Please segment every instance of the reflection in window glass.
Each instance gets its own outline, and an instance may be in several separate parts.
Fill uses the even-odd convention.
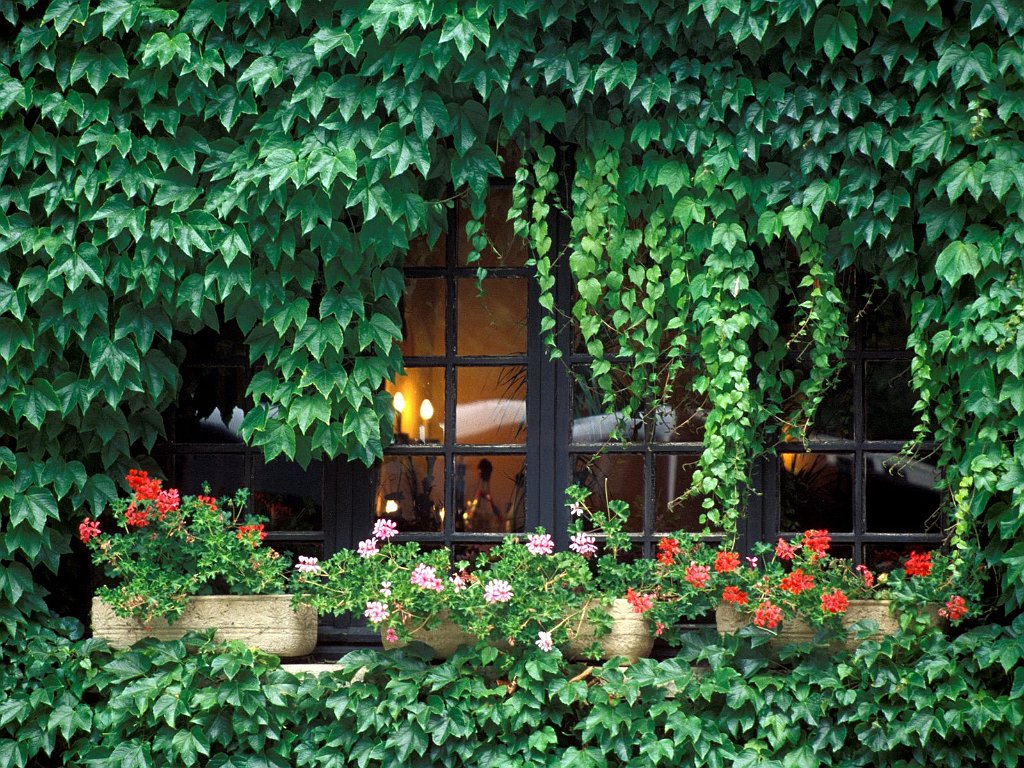
[[[312,461],[306,470],[291,460],[277,459],[267,464],[258,460],[254,468],[252,492],[252,509],[255,514],[268,518],[268,529],[278,531],[311,531],[320,530],[322,526],[322,509],[323,467],[319,461]]]
[[[604,510],[609,500],[623,500],[629,505],[629,516],[626,531],[639,533],[643,531],[644,489],[644,458],[641,454],[606,453],[595,455],[573,455],[573,482],[588,489],[591,493],[586,503],[589,508]]]
[[[521,455],[462,455],[455,457],[454,472],[454,502],[456,513],[454,524],[455,530],[461,532],[492,533],[505,533],[523,531],[525,527],[525,502],[526,476],[525,457]]]
[[[242,367],[225,366],[221,367],[183,367],[182,372],[182,386],[175,411],[175,438],[177,442],[206,443],[241,443],[240,430],[246,407],[245,391],[247,382],[246,370]]]
[[[421,356],[439,356],[444,354],[446,297],[444,278],[411,278],[406,280],[406,290],[402,299],[402,340],[399,345],[405,357]]]
[[[443,507],[444,471],[444,458],[439,455],[417,456],[405,456],[391,455],[384,458],[379,467],[374,508],[376,518],[389,518],[398,524],[400,532],[438,532],[442,530],[445,511]]]
[[[205,493],[203,489],[204,484],[209,484],[211,495],[218,496],[233,495],[239,488],[246,485],[245,458],[242,454],[186,453],[178,456],[175,464],[176,474],[174,481],[174,487],[178,488],[183,495],[187,494],[191,495]]]
[[[901,350],[906,348],[909,334],[909,321],[907,309],[902,297],[897,294],[884,294],[880,291],[876,291],[869,299],[869,304],[864,311],[864,344],[867,349]]]
[[[527,345],[526,330],[527,302],[527,278],[488,279],[483,281],[481,294],[475,278],[463,278],[458,280],[458,335],[457,351],[459,355],[500,355],[525,354]]]
[[[904,566],[906,560],[912,552],[923,552],[933,550],[936,546],[932,544],[902,543],[886,543],[882,544],[864,544],[864,562],[872,570],[882,572],[888,572]]]
[[[853,414],[854,390],[852,369],[850,365],[845,365],[842,369],[834,386],[827,391],[816,412],[814,422],[807,437],[811,440],[853,439]],[[800,395],[797,389],[809,374],[810,364],[808,360],[790,361],[787,366],[794,373],[794,384],[785,403],[786,415],[796,412],[800,405]],[[783,436],[794,441],[799,441],[800,436],[796,434]]]
[[[529,254],[526,241],[515,236],[512,222],[508,221],[508,212],[511,207],[512,197],[512,189],[492,188],[488,194],[486,210],[483,223],[483,230],[488,240],[488,245],[481,254],[480,260],[473,265],[491,268],[500,267],[524,267]],[[468,219],[468,207],[464,204],[459,208],[458,225],[458,264],[465,267],[467,255],[470,251],[470,244],[465,233],[465,226]]]
[[[911,459],[888,453],[866,453],[864,457],[865,469],[867,527],[869,531],[882,532],[937,532],[941,527],[939,514],[942,498],[936,487],[940,479],[940,474],[933,460],[927,457]]]
[[[691,488],[694,467],[699,457],[695,455],[672,455],[657,455],[655,462],[655,531],[667,532],[680,530],[697,533],[701,531],[700,517],[703,512],[700,497],[683,495]]]
[[[865,439],[905,440],[911,437],[917,422],[912,410],[915,398],[910,381],[910,361],[867,361],[865,365],[864,379]]]
[[[703,440],[705,424],[710,406],[706,397],[695,392],[693,388],[694,368],[686,367],[676,375],[668,401],[658,409],[655,415],[656,429],[655,439],[660,442],[699,442]]]
[[[614,439],[636,441],[642,439],[645,432],[642,420],[637,418],[627,419],[621,410],[612,410],[603,404],[601,394],[596,387],[588,364],[573,366],[573,406],[572,443],[601,444]],[[613,376],[616,386],[626,386],[621,377],[613,370]]]
[[[405,376],[397,376],[395,384],[387,383],[386,390],[392,398],[394,409],[395,443],[423,442],[438,443],[443,441],[445,418],[445,380],[443,367],[419,367],[407,366]]]
[[[527,431],[526,417],[527,399],[526,368],[521,366],[499,367],[460,367],[457,372],[456,442],[466,444],[521,444],[525,442]]]
[[[444,267],[446,258],[446,238],[442,232],[433,248],[429,246],[427,238],[423,235],[411,241],[406,256],[405,267]]]
[[[780,530],[790,532],[802,531],[811,528],[823,528],[836,532],[852,531],[854,472],[853,454],[841,453],[781,453],[779,457],[780,467]]]

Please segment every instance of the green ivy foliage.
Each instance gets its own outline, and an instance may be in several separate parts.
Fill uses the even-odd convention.
[[[999,572],[1008,605],[1024,605],[1024,401],[1020,270],[1024,197],[1024,14],[1008,0],[663,0],[538,0],[469,4],[397,0],[345,3],[262,0],[0,0],[0,559],[0,611],[40,609],[31,570],[55,566],[76,513],[108,503],[133,456],[147,453],[161,432],[160,413],[176,398],[182,349],[172,335],[235,321],[258,365],[242,435],[267,453],[299,460],[343,454],[370,462],[383,451],[392,412],[382,384],[399,373],[401,266],[411,239],[439,237],[454,195],[468,198],[473,252],[486,246],[481,227],[489,178],[501,173],[506,145],[524,149],[515,196],[549,310],[553,259],[568,258],[581,297],[574,310],[608,392],[610,354],[630,358],[629,403],[640,408],[660,386],[658,360],[695,369],[694,387],[711,401],[705,450],[694,481],[712,523],[734,527],[752,455],[767,448],[786,421],[780,365],[787,348],[774,317],[782,305],[798,308],[813,374],[799,385],[803,423],[835,373],[845,336],[836,276],[854,267],[912,300],[914,366],[922,428],[938,439],[948,487],[971,490],[958,509],[957,529],[986,541],[985,561]],[[568,254],[552,254],[545,216],[557,206],[570,206],[573,238]],[[560,196],[554,147],[576,146],[576,174]],[[612,343],[604,343],[598,319],[612,325]]]
[[[131,651],[112,654],[100,640],[73,641],[52,629],[35,628],[21,643],[0,645],[0,764],[14,768],[52,764],[138,768],[169,765],[250,768],[417,766],[547,766],[553,768],[640,766],[729,766],[794,768],[1018,765],[1024,753],[1020,735],[1024,720],[1024,624],[982,627],[951,640],[936,631],[863,644],[856,653],[774,653],[748,639],[698,637],[676,657],[662,661],[646,659],[630,667],[568,665],[555,653],[530,652],[517,660],[469,649],[436,666],[404,653],[353,652],[327,675],[294,675],[280,668],[277,660],[234,644],[225,647],[197,634],[169,643],[144,642]]]

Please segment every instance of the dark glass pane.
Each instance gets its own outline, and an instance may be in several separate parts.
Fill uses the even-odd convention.
[[[658,455],[655,460],[655,530],[659,532],[668,532],[680,530],[691,532],[699,532],[702,528],[699,517],[702,513],[701,498],[694,496],[683,496],[691,487],[694,467],[698,459],[697,455]]]
[[[877,453],[868,453],[864,455],[865,467],[865,500],[867,530],[875,532],[937,532],[941,530],[940,508],[942,503],[942,497],[936,486],[941,477],[933,457],[921,457],[910,460],[895,454]]]
[[[182,494],[197,494],[204,493],[203,484],[208,482],[212,495],[217,496],[233,495],[239,488],[249,486],[245,470],[245,458],[244,454],[190,453],[177,455],[175,463],[176,475],[174,479],[174,487],[178,488]]]
[[[839,532],[852,532],[853,517],[854,455],[845,453],[780,453],[780,530],[788,532],[802,531],[813,528]]]
[[[512,190],[496,188],[489,191],[483,225],[483,230],[488,239],[488,246],[483,251],[479,260],[471,266],[498,267],[519,267],[524,265],[529,255],[526,241],[515,236],[512,222],[507,219],[512,200]],[[464,266],[470,249],[470,244],[465,232],[465,226],[468,219],[468,207],[464,204],[459,207],[458,226],[458,264]]]
[[[694,368],[686,367],[675,376],[667,402],[655,411],[655,440],[661,442],[699,442],[703,440],[705,423],[710,407],[706,397],[693,390],[693,379],[696,373]]]
[[[469,563],[468,571],[472,571],[476,566],[479,557],[488,553],[497,545],[493,543],[463,543],[454,545],[454,562],[464,561]]]
[[[423,237],[416,238],[410,243],[406,258],[405,267],[444,267],[446,260],[445,250],[446,246],[446,236],[442,233],[433,248],[429,246],[427,238]]]
[[[573,365],[573,417],[571,437],[573,443],[600,444],[613,440],[613,434],[621,441],[642,441],[644,434],[642,419],[626,419],[623,412],[603,404],[601,393],[596,388],[589,364]],[[625,386],[622,376],[613,370],[613,378],[616,387]]]
[[[807,437],[809,441],[822,440],[853,439],[853,382],[852,367],[848,364],[843,367],[835,384],[825,394],[818,408],[813,425]],[[802,382],[806,380],[810,372],[810,362],[802,359],[787,362],[787,368],[793,372],[794,377],[793,388],[785,390],[786,396],[786,416],[795,413],[801,402],[798,389]],[[784,430],[783,439],[798,442],[801,438],[795,428],[790,433]]]
[[[192,334],[175,334],[175,339],[181,341],[186,351],[184,365],[202,365],[207,364],[220,365],[231,364],[245,366],[248,362],[248,355],[244,335],[234,321],[221,322],[219,328],[204,328]]]
[[[506,355],[526,353],[527,278],[486,279],[482,284],[483,294],[478,288],[476,278],[463,278],[458,280],[458,334],[457,351],[459,355]]]
[[[386,391],[391,395],[394,407],[396,442],[400,444],[412,442],[444,442],[445,388],[444,367],[416,367],[408,366],[405,375],[397,377],[395,384],[386,383]]]
[[[442,356],[445,350],[445,327],[446,291],[444,278],[412,278],[406,280],[406,290],[402,300],[403,339],[399,346],[404,356]]]
[[[626,501],[629,506],[629,518],[626,528],[628,532],[643,533],[644,487],[644,457],[639,454],[604,453],[596,455],[577,454],[572,457],[573,469],[573,482],[589,489],[591,493],[586,505],[593,510],[605,510],[609,499]]]
[[[462,455],[455,457],[454,472],[454,482],[455,530],[461,532],[480,532],[503,533],[524,531],[525,525],[525,504],[526,474],[525,457],[521,455]]]
[[[910,381],[910,361],[866,361],[865,366],[864,383],[865,439],[905,440],[912,437],[917,420],[912,411],[915,398]]]
[[[852,544],[836,544],[834,543],[830,545],[829,553],[832,557],[850,560],[853,560],[853,551],[854,549]]]
[[[518,366],[500,367],[460,367],[457,372],[456,442],[467,444],[523,444],[526,440],[527,429],[526,420],[527,368]]]
[[[937,547],[933,544],[923,543],[873,543],[864,545],[864,562],[872,571],[887,572],[904,566],[907,559],[911,553],[916,551],[921,552],[933,550]]]
[[[314,461],[305,469],[295,462],[283,459],[277,459],[267,464],[257,461],[254,471],[252,490],[252,506],[254,513],[269,518],[268,529],[283,531],[299,530],[304,531],[318,530],[322,529],[323,479],[323,467],[320,461]]]
[[[218,367],[182,367],[182,385],[175,410],[175,441],[179,443],[241,443],[240,430],[246,407],[245,391],[248,380],[246,368],[234,366]]]
[[[909,315],[903,298],[897,294],[886,294],[879,290],[866,297],[866,304],[863,310],[864,344],[867,349],[901,350],[906,349],[909,332]]]
[[[385,517],[396,522],[401,533],[436,532],[444,530],[444,456],[385,456],[381,462],[377,479],[377,494],[374,500],[374,515],[379,518]]]

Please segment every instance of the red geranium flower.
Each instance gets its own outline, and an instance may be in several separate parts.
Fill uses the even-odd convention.
[[[216,498],[214,497],[202,495],[198,495],[196,498],[198,502],[205,504],[211,511],[217,511],[218,507],[217,508]]]
[[[264,530],[264,526],[261,522],[260,524],[240,526],[236,535],[239,540],[247,539],[249,534],[254,533],[258,534],[258,539],[252,540],[253,547],[259,546],[259,542],[263,541],[266,537],[266,534]]]
[[[814,580],[812,576],[805,574],[802,570],[798,568],[781,580],[779,584],[780,589],[789,592],[794,595],[798,595],[814,587]]]
[[[79,531],[80,539],[83,543],[87,543],[92,538],[100,535],[101,531],[98,522],[94,521],[87,517],[79,526]]]
[[[130,469],[125,478],[127,483],[132,490],[137,500],[143,501],[156,499],[161,490],[162,483],[159,479],[151,478],[145,470]]]
[[[908,576],[915,577],[925,577],[931,574],[932,569],[931,552],[915,552],[911,553],[905,565],[905,571]]]
[[[731,552],[718,552],[716,556],[714,567],[716,572],[723,573],[735,571],[739,568],[741,560],[739,553]]]
[[[765,599],[756,609],[753,623],[757,626],[769,629],[775,629],[783,619],[783,614],[782,609]]]
[[[782,560],[791,561],[795,555],[795,550],[792,545],[780,537],[775,549],[776,557]]]
[[[177,489],[161,490],[157,496],[155,501],[160,520],[164,520],[169,512],[173,511],[179,508],[180,502],[180,497]]]
[[[697,589],[700,589],[707,585],[710,578],[710,567],[703,565],[699,565],[695,562],[691,561],[690,565],[685,569],[684,579]]]
[[[666,537],[659,540],[658,547],[657,560],[664,565],[672,565],[674,561],[675,556],[679,554],[681,550],[678,540],[672,538]]]
[[[130,503],[125,512],[125,521],[128,526],[140,528],[145,527],[149,524],[148,511],[147,507],[138,508],[135,503]]]
[[[864,586],[869,589],[873,587],[875,582],[875,578],[869,569],[865,565],[861,564],[855,567],[855,571],[861,575],[864,583]]]
[[[811,529],[804,532],[803,543],[802,545],[813,552],[812,560],[816,560],[826,555],[830,545],[831,538],[828,531]]]
[[[635,592],[632,588],[628,588],[625,598],[631,606],[634,612],[642,614],[651,609],[653,605],[654,596],[650,594],[642,594]]]
[[[955,622],[960,620],[966,615],[968,611],[965,599],[961,596],[953,594],[945,604],[945,607],[938,611],[939,615],[950,620]]]
[[[842,613],[846,611],[848,607],[848,600],[844,593],[839,589],[835,589],[830,593],[823,593],[821,596],[821,604],[822,610],[831,613]]]
[[[722,597],[723,601],[736,604],[737,605],[745,605],[750,601],[747,593],[738,587],[734,586],[728,586],[723,589]]]

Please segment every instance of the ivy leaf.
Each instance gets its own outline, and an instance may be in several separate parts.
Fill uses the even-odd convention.
[[[496,156],[491,148],[487,146],[475,146],[462,157],[455,157],[452,161],[452,180],[456,189],[460,189],[467,183],[473,191],[481,195],[485,194],[488,187],[488,180],[490,176],[500,177],[501,173],[500,165]]]
[[[34,530],[41,532],[45,528],[47,519],[58,519],[59,516],[55,499],[50,492],[40,489],[30,489],[22,493],[17,494],[11,499],[10,510],[10,525],[15,526],[26,520]]]
[[[965,191],[969,191],[976,201],[982,193],[982,183],[985,172],[985,163],[980,161],[972,162],[967,159],[962,159],[949,168],[940,178],[939,185],[945,187],[946,194],[951,202],[956,201]]]
[[[829,60],[834,60],[844,46],[855,52],[858,38],[856,18],[844,10],[837,17],[827,12],[818,16],[813,29],[813,37],[815,50],[824,50]]]
[[[977,246],[958,240],[948,244],[939,255],[935,264],[936,273],[950,285],[955,285],[962,277],[969,275],[976,278],[981,269],[981,265]]]

